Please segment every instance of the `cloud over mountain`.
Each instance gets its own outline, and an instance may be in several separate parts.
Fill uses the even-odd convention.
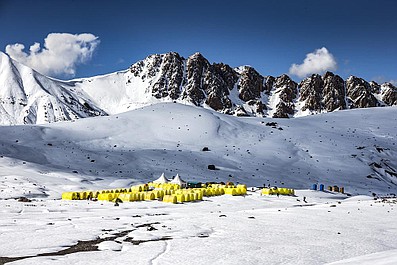
[[[294,64],[290,66],[289,73],[295,75],[301,78],[309,75],[315,73],[323,73],[327,71],[333,71],[337,69],[337,63],[333,55],[329,52],[327,48],[323,47],[320,49],[318,49],[311,53],[308,53],[302,64]]]
[[[99,44],[100,42],[97,36],[89,33],[78,34],[62,33],[50,33],[44,40],[44,47],[41,47],[38,41],[29,47],[29,51],[25,51],[25,46],[19,43],[7,45],[6,48],[6,53],[16,60],[44,74],[54,76],[59,76],[61,75],[73,77],[75,74],[77,65],[87,62],[92,58],[93,53]]]

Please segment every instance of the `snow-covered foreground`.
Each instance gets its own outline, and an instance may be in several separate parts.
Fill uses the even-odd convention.
[[[355,257],[354,262],[369,261],[376,265],[378,261],[397,262],[397,230],[395,200],[385,202],[364,196],[348,197],[338,194],[300,190],[295,197],[260,196],[258,192],[250,192],[244,197],[221,196],[206,198],[203,202],[172,205],[156,201],[124,203],[117,207],[108,202],[41,200],[25,203],[9,200],[0,200],[0,257],[23,257],[44,254],[44,256],[22,259],[9,264],[107,264],[112,263],[137,264],[322,264]],[[77,252],[65,255],[47,256],[43,253],[56,252],[75,244],[80,240],[92,240],[98,238],[105,239],[93,243],[99,246],[99,251]],[[389,251],[372,257],[356,257],[383,251]],[[304,195],[308,203],[301,201]],[[120,233],[116,238],[111,236]]]

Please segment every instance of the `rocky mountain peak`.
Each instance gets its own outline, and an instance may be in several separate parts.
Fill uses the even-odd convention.
[[[381,86],[382,96],[382,101],[386,104],[390,106],[395,105],[397,105],[397,87],[390,83],[386,83]]]
[[[118,113],[146,105],[164,101],[189,102],[197,106],[207,106],[219,112],[240,116],[254,115],[267,117],[286,118],[344,109],[392,105],[397,105],[397,89],[393,84],[387,83],[380,85],[375,82],[368,82],[361,78],[351,76],[345,82],[340,76],[328,71],[322,76],[314,74],[297,83],[286,74],[276,77],[262,75],[251,66],[233,68],[223,63],[211,63],[200,53],[196,53],[185,59],[174,51],[164,54],[154,54],[132,65],[128,70],[103,76],[69,81],[54,80],[39,74],[33,70],[14,61],[5,54],[0,52],[0,124],[43,123]]]
[[[340,76],[336,75],[331,72],[327,72],[322,76],[315,74],[306,78],[300,82],[299,86],[300,92],[300,100],[303,104],[302,111],[308,111],[311,113],[316,113],[333,111],[337,109],[346,109],[345,92],[345,85],[343,80]]]
[[[301,100],[305,102],[305,103],[302,109],[303,111],[307,110],[312,111],[320,111],[323,109],[322,98],[324,82],[321,76],[317,74],[314,74],[310,77],[308,77],[301,81],[299,85],[300,89],[300,94]]]
[[[275,107],[275,111],[272,117],[277,118],[288,118],[294,115],[295,110],[295,106],[294,101],[297,97],[298,92],[297,87],[298,87],[297,83],[292,80],[288,75],[284,74],[274,79],[273,87],[272,90],[274,91],[273,94],[277,99],[278,97],[278,102]]]
[[[364,79],[353,76],[351,76],[347,79],[346,83],[347,99],[350,104],[351,108],[360,108],[375,107],[380,105],[376,98],[373,94],[373,90],[370,84],[366,81]]]
[[[242,70],[240,74],[240,79],[237,85],[238,87],[239,94],[239,98],[244,101],[247,101],[259,99],[261,96],[261,92],[265,91],[264,90],[264,77],[257,72],[254,68],[247,66],[242,69]]]
[[[323,77],[323,102],[322,100],[323,105],[323,109],[328,112],[330,112],[338,109],[341,110],[347,108],[346,101],[345,81],[338,75],[334,75],[332,72],[327,72]]]

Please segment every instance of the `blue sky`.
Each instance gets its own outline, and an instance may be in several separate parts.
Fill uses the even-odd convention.
[[[397,80],[397,1],[391,0],[367,1],[343,0],[325,1],[321,0],[293,1],[215,1],[162,1],[158,0],[132,1],[42,0],[38,1],[20,0],[0,0],[0,23],[1,27],[0,42],[1,51],[5,52],[7,45],[18,43],[25,45],[25,52],[29,53],[29,47],[37,42],[43,47],[45,38],[51,33],[69,33],[73,34],[90,33],[99,40],[89,57],[82,63],[76,62],[73,66],[75,71],[54,73],[50,75],[62,78],[83,77],[108,73],[128,68],[133,63],[151,54],[175,51],[186,57],[196,52],[200,52],[211,62],[223,62],[235,67],[242,65],[252,65],[263,75],[272,75],[277,76],[288,72],[292,64],[302,64],[306,55],[324,47],[336,62],[332,69],[344,78],[355,75],[371,80],[384,81]],[[43,60],[34,65],[41,63],[51,65],[52,62]],[[292,75],[296,81],[301,79]]]

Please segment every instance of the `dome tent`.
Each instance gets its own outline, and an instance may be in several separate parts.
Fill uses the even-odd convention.
[[[165,176],[163,172],[160,177],[157,179],[152,182],[154,183],[168,183],[169,181]]]
[[[179,184],[181,188],[186,188],[187,184],[188,183],[180,178],[179,174],[177,174],[173,180],[170,182],[174,184]]]

